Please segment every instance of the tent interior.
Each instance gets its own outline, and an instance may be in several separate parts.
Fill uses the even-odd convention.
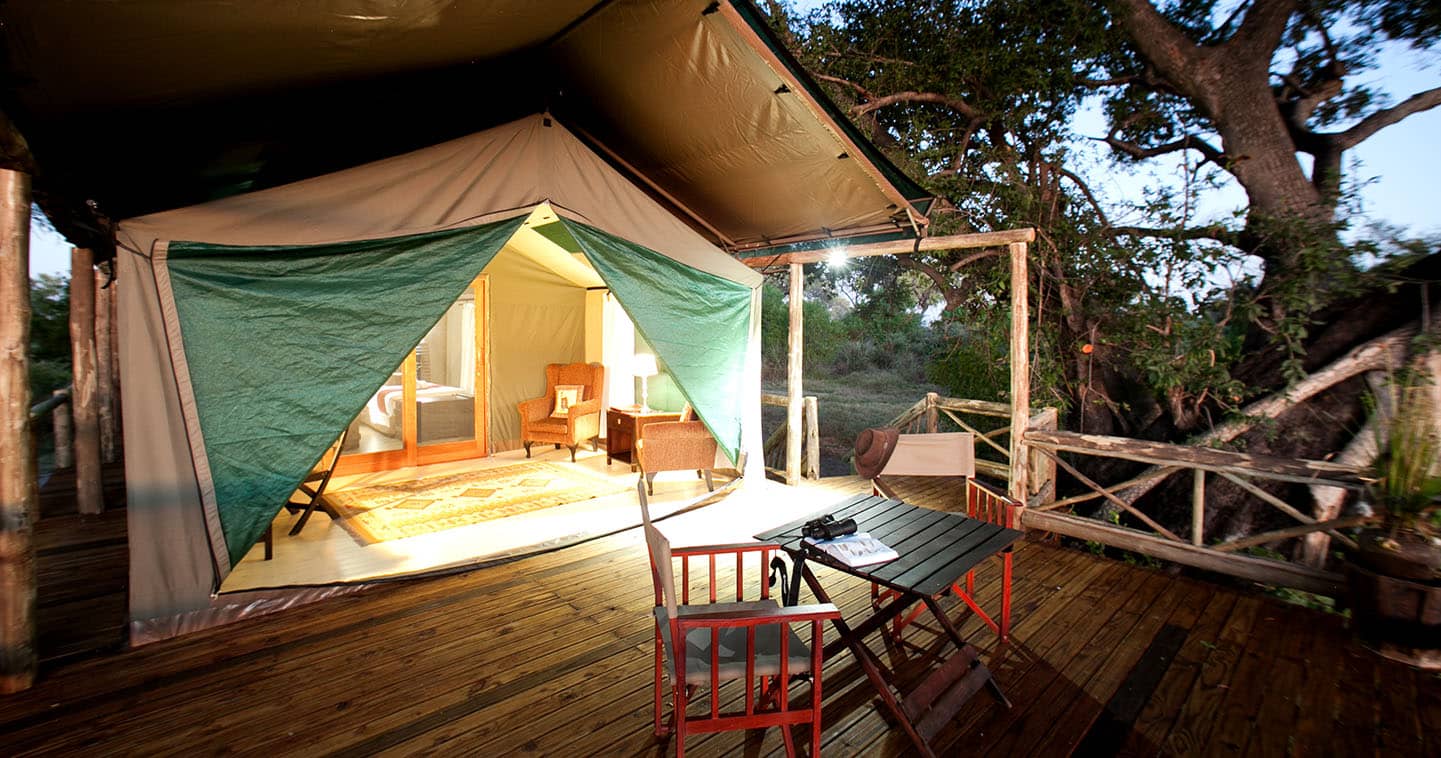
[[[236,564],[219,589],[223,593],[278,587],[359,582],[475,564],[557,547],[634,526],[638,519],[635,490],[638,475],[629,462],[608,459],[605,416],[611,408],[635,409],[641,399],[640,380],[631,372],[636,354],[655,354],[626,311],[567,233],[554,228],[556,212],[543,202],[528,217],[348,426],[327,499],[345,502],[354,494],[378,490],[408,497],[400,509],[408,516],[402,530],[367,529],[360,511],[328,519],[319,511],[297,534],[290,534],[300,512],[282,509],[273,520],[271,558],[259,542]],[[518,403],[546,395],[546,364],[598,363],[605,368],[599,449],[581,446],[573,457],[567,448],[537,443],[529,456],[522,448]],[[423,505],[445,496],[430,491],[471,475],[515,470],[542,477],[522,465],[527,459],[573,470],[585,487],[549,506],[516,510],[501,491],[463,515],[439,507],[433,514]],[[658,517],[724,497],[737,471],[719,468],[715,493],[693,472],[658,473],[651,508]],[[648,408],[678,414],[688,402],[661,358],[658,375],[647,378]],[[403,402],[407,372],[415,384],[412,404]],[[406,441],[405,417],[413,417],[416,430]]]

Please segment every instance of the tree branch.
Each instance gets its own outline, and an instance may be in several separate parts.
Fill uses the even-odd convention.
[[[1187,135],[1175,141],[1161,145],[1146,147],[1120,139],[1113,133],[1101,139],[1115,149],[1132,157],[1142,159],[1192,149],[1200,152],[1205,159],[1223,168],[1226,157],[1224,153],[1197,135]]]
[[[1208,239],[1238,248],[1240,242],[1238,233],[1218,224],[1208,226],[1187,228],[1153,228],[1130,226],[1111,227],[1106,231],[1113,236],[1150,237],[1180,241]]]
[[[850,80],[818,72],[814,70],[809,70],[813,77],[817,79],[850,88],[863,98],[867,100],[872,100],[876,98],[872,93],[861,85]]]
[[[1344,150],[1354,147],[1383,128],[1399,122],[1407,117],[1441,105],[1441,86],[1415,94],[1400,104],[1373,113],[1351,128],[1339,133],[1321,136],[1330,137],[1337,148]]]
[[[959,113],[969,119],[978,119],[982,116],[979,111],[963,100],[938,93],[907,91],[874,98],[851,109],[853,114],[858,116],[867,114],[888,106],[900,103],[926,103],[942,105]]]
[[[1236,34],[1221,47],[1227,48],[1227,57],[1233,60],[1249,60],[1269,61],[1271,52],[1278,47],[1292,15],[1297,9],[1297,0],[1254,0]]]

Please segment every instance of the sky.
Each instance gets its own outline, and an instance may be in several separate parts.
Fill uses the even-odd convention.
[[[1353,230],[1370,221],[1384,222],[1417,236],[1441,236],[1437,183],[1441,170],[1441,107],[1412,116],[1381,131],[1348,153],[1345,165],[1353,180],[1359,180],[1362,218],[1353,220]],[[1441,49],[1424,55],[1397,44],[1382,50],[1376,67],[1363,78],[1391,94],[1393,103],[1413,93],[1441,85]],[[1111,203],[1142,200],[1148,187],[1174,180],[1179,173],[1178,163],[1154,162],[1141,172],[1126,173],[1107,160],[1105,151],[1097,150],[1085,174],[1093,189]],[[41,222],[31,223],[31,275],[69,272],[69,243]],[[1202,216],[1221,217],[1244,205],[1244,195],[1235,184],[1208,197]],[[1079,117],[1074,129],[1084,136],[1104,136],[1105,128],[1095,110]],[[1137,222],[1141,219],[1112,218],[1115,223]],[[802,0],[801,7],[815,6],[817,0]]]

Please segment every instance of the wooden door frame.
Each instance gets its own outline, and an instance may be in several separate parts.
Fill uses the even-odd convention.
[[[489,452],[490,389],[489,372],[490,302],[488,274],[481,273],[468,286],[474,297],[475,311],[475,325],[476,383],[474,419],[475,438],[471,440],[420,446],[418,440],[417,371],[416,351],[412,350],[401,364],[402,382],[402,448],[395,450],[361,453],[343,453],[336,465],[336,476],[377,472],[487,456]]]

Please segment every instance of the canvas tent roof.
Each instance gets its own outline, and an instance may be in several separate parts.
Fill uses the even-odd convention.
[[[286,183],[431,145],[546,109],[608,153],[617,165],[655,185],[650,190],[714,243],[735,249],[869,231],[915,234],[924,223],[927,195],[879,154],[822,95],[767,30],[763,17],[748,0],[496,0],[393,2],[345,0],[174,3],[169,0],[10,0],[0,34],[4,47],[3,108],[25,136],[38,165],[37,195],[62,230],[82,244],[106,244],[105,222]]]

